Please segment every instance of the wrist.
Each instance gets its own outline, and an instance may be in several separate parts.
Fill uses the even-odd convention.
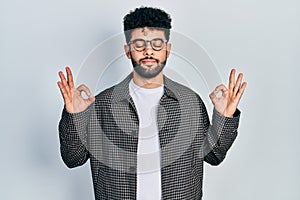
[[[233,118],[233,113],[232,112],[228,113],[229,112],[224,111],[221,115],[228,118]]]

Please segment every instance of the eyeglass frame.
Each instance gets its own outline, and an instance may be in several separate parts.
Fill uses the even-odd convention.
[[[134,44],[134,42],[139,41],[144,41],[145,44],[143,49],[141,50],[137,50],[135,46],[133,47],[136,51],[140,52],[144,51],[147,47],[147,43],[149,42],[151,47],[154,51],[160,51],[164,48],[162,44],[162,48],[158,50],[154,48],[153,49],[152,42],[154,40],[158,40],[158,39],[162,41],[165,45],[166,43],[167,45],[168,41],[167,39],[158,38],[154,38],[150,40],[145,40],[141,38],[137,38],[139,39],[132,40],[127,43],[127,45]]]

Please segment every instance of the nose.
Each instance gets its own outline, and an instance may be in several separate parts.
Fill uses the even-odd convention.
[[[153,55],[153,49],[149,41],[147,41],[146,44],[145,51],[144,49],[144,54],[148,56],[151,55]]]

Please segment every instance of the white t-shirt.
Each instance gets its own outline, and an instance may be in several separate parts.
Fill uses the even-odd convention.
[[[161,168],[160,157],[160,146],[158,133],[157,120],[157,109],[160,100],[164,92],[164,87],[162,86],[157,88],[151,89],[142,88],[138,86],[131,80],[129,87],[129,91],[132,98],[136,107],[139,119],[139,125],[137,163],[137,200],[161,200],[161,173],[160,166]]]

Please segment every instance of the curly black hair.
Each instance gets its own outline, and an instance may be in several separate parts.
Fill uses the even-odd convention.
[[[170,31],[171,27],[171,18],[169,14],[168,14],[164,11],[158,8],[146,7],[141,7],[136,9],[125,16],[123,20],[124,30],[127,44],[131,38],[131,34],[134,29],[147,27],[162,30],[165,32],[166,39],[169,40]]]

